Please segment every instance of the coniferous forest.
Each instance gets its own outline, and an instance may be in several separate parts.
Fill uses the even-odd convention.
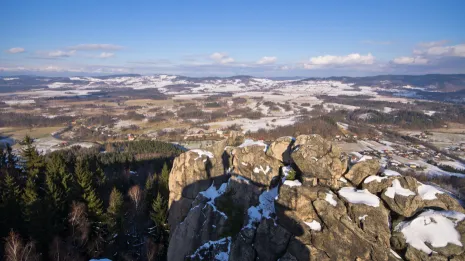
[[[172,160],[183,150],[171,144],[155,141],[141,141],[106,144],[99,148],[86,149],[73,147],[72,149],[56,151],[45,155],[38,153],[31,138],[25,137],[20,155],[15,155],[9,146],[0,153],[0,218],[1,256],[7,261],[50,260],[88,260],[92,258],[108,258],[112,260],[165,260],[169,233],[167,224],[168,200],[168,181]]]

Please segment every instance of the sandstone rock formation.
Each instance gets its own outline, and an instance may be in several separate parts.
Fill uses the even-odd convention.
[[[170,177],[170,217],[171,235],[168,253],[168,260],[251,260],[418,260],[465,260],[465,211],[452,196],[430,184],[422,184],[412,177],[396,176],[379,176],[380,166],[376,160],[357,163],[347,171],[347,162],[337,147],[317,135],[302,135],[295,138],[283,137],[267,145],[262,142],[234,138],[237,142],[224,142],[214,145],[211,152],[195,150],[184,153],[176,159]],[[296,170],[295,180],[288,175],[290,169]]]

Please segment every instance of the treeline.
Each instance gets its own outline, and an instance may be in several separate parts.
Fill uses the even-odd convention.
[[[408,129],[419,129],[436,128],[440,127],[444,124],[443,120],[439,117],[434,115],[430,116],[423,113],[423,112],[403,110],[396,111],[389,114],[380,112],[375,110],[367,109],[357,109],[347,115],[349,120],[357,122],[362,120],[368,123],[374,124],[389,125],[393,125]]]
[[[64,125],[71,122],[73,118],[69,116],[59,116],[51,118],[43,116],[24,113],[7,112],[3,113],[0,113],[0,127],[44,127]]]
[[[105,257],[115,260],[165,260],[169,233],[166,221],[168,208],[168,183],[170,167],[173,157],[182,151],[177,148],[160,142],[140,141],[132,145],[123,143],[113,144],[114,152],[101,153],[96,149],[83,149],[75,148],[42,155],[37,152],[30,138],[26,137],[20,159],[14,155],[9,147],[0,154],[0,223],[1,253],[5,260],[85,260]],[[139,160],[115,156],[119,154],[133,154],[136,158],[139,153],[153,153],[158,156]],[[14,259],[22,255],[23,259]]]
[[[272,140],[284,136],[291,136],[295,137],[302,134],[318,134],[326,138],[332,138],[336,135],[340,135],[342,134],[336,122],[332,117],[324,116],[314,118],[309,118],[305,117],[300,120],[296,123],[292,125],[282,126],[276,127],[278,128],[268,130],[264,129],[260,129],[255,132],[250,132],[246,135],[255,139]]]

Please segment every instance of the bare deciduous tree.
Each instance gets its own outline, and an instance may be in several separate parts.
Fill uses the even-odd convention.
[[[128,194],[132,201],[134,202],[136,210],[137,211],[139,210],[142,199],[142,191],[139,185],[135,185],[129,189]]]
[[[25,245],[18,234],[12,231],[11,231],[6,239],[5,246],[5,261],[38,261],[40,257],[36,250],[35,243],[31,241]]]
[[[88,239],[90,231],[90,223],[87,217],[87,209],[84,203],[78,202],[73,202],[69,216],[69,222],[73,229],[72,234],[73,238],[78,240],[81,244],[85,244]]]

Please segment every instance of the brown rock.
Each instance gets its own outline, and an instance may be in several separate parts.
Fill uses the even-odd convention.
[[[346,179],[347,179],[352,182],[355,186],[359,186],[365,178],[371,175],[376,175],[380,169],[380,166],[378,160],[372,159],[374,160],[368,160],[360,162],[351,167],[347,174],[344,175]]]
[[[291,137],[281,137],[271,143],[266,152],[266,156],[267,155],[276,159],[286,164],[289,164],[291,159],[290,156],[291,146],[295,138]]]
[[[253,145],[241,148],[237,148],[232,151],[233,157],[233,172],[246,178],[256,183],[260,184],[264,186],[269,186],[271,182],[274,178],[279,176],[280,168],[283,164],[278,160],[265,154],[264,147],[259,145]]]
[[[296,138],[291,155],[293,161],[302,173],[302,177],[305,184],[307,178],[317,178],[337,181],[341,176],[345,170],[344,167],[346,165],[341,162],[341,153],[338,147],[334,146],[331,142],[327,141],[318,135],[301,135]]]

